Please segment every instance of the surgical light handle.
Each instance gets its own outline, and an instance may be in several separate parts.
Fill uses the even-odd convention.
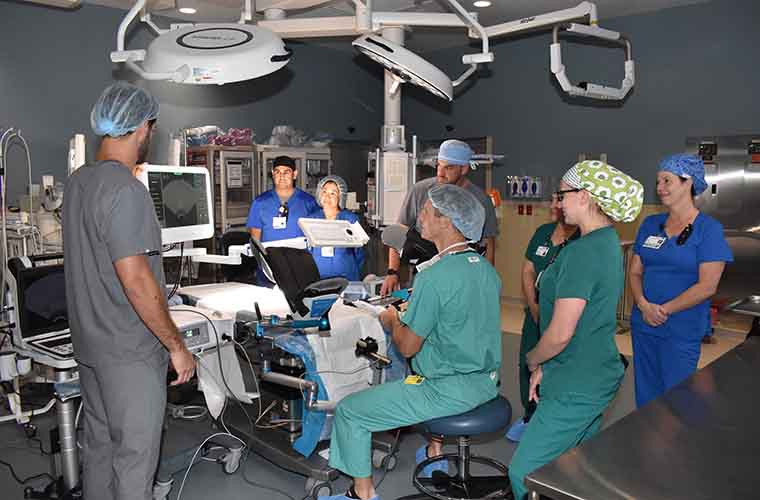
[[[129,26],[139,13],[145,6],[147,0],[136,0],[134,5],[128,12],[120,24],[117,33],[117,50],[111,52],[110,57],[111,61],[115,63],[125,63],[128,67],[142,78],[146,80],[170,80],[179,83],[189,78],[191,73],[190,69],[187,65],[183,65],[170,72],[147,72],[137,63],[145,59],[145,50],[125,50],[125,37]],[[157,26],[151,22],[149,14],[145,14],[142,20],[152,28],[158,30]]]
[[[635,83],[635,70],[630,41],[618,33],[593,26],[580,25],[572,23],[564,26],[556,25],[553,30],[553,42],[550,46],[551,70],[563,90],[569,94],[575,96],[607,100],[623,100]],[[561,45],[559,41],[559,33],[560,29],[615,42],[624,46],[626,50],[625,75],[619,88],[612,87],[591,83],[587,83],[585,88],[572,84],[566,74],[565,67],[562,62]]]

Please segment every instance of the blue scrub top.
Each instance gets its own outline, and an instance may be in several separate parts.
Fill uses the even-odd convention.
[[[700,212],[694,222],[692,233],[682,246],[677,245],[678,234],[668,238],[659,249],[644,247],[644,243],[649,236],[666,236],[664,229],[667,213],[653,215],[646,218],[639,229],[634,246],[634,251],[640,258],[643,265],[643,274],[642,281],[644,298],[651,303],[662,304],[673,299],[698,282],[699,278],[699,264],[707,262],[733,262],[732,252],[725,239],[722,225],[715,219]],[[631,320],[632,329],[636,332],[659,337],[686,340],[696,340],[702,338],[708,326],[710,301],[706,300],[693,307],[671,315],[665,323],[656,328],[646,324],[638,307],[634,305]]]
[[[361,269],[365,259],[365,253],[363,247],[355,248],[345,248],[333,247],[333,256],[323,256],[324,249],[321,247],[310,248],[310,250],[319,270],[321,278],[338,277],[344,277],[350,281],[361,281]],[[350,211],[342,210],[337,215],[337,220],[343,220],[353,223],[358,221],[358,216]],[[323,209],[318,209],[308,215],[309,218],[324,219],[325,215]]]
[[[274,189],[268,191],[260,195],[254,200],[250,210],[246,225],[249,229],[253,228],[261,230],[261,242],[265,242],[293,238],[302,237],[303,233],[298,225],[298,220],[318,208],[316,201],[313,196],[297,188],[287,201],[288,211],[287,221],[284,228],[274,229],[273,220],[278,214],[281,204],[279,197]]]

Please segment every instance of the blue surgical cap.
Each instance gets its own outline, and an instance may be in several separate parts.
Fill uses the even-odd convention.
[[[707,183],[705,179],[705,172],[703,160],[695,155],[685,154],[675,154],[665,158],[660,164],[659,170],[672,173],[682,178],[692,178],[695,195],[700,195],[707,187]]]
[[[440,145],[437,160],[443,160],[453,165],[466,165],[475,168],[471,161],[471,160],[474,153],[468,144],[460,140],[452,139],[445,141]]]
[[[479,200],[471,193],[465,189],[452,184],[437,184],[428,191],[428,197],[435,208],[444,216],[448,217],[465,238],[470,241],[480,241],[482,236],[485,217],[485,209]]]
[[[100,97],[93,107],[90,118],[92,129],[96,135],[101,136],[120,137],[134,131],[143,123],[158,118],[159,108],[158,100],[146,91],[134,85],[124,82],[116,82],[105,89]]]

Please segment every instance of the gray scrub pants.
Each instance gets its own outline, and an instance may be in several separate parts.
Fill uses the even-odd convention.
[[[83,495],[85,499],[112,500],[151,500],[153,483],[159,457],[163,421],[166,403],[166,379],[168,359],[164,353],[158,353],[149,359],[119,363],[108,363],[95,367],[79,364],[80,385],[83,404],[83,419],[84,431],[82,455],[83,461]]]

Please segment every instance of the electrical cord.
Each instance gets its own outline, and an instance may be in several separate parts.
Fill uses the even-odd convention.
[[[56,480],[50,474],[46,473],[37,474],[24,479],[20,478],[16,473],[15,470],[11,464],[0,459],[0,464],[8,468],[10,472],[13,479],[19,484],[23,486],[32,481],[41,478],[48,478],[51,482]]]
[[[180,260],[179,275],[170,293],[167,298],[167,301],[171,299],[176,293],[181,283],[184,265],[184,257],[183,259],[184,251],[184,242],[180,244]],[[197,310],[193,312],[198,312]]]
[[[388,458],[385,462],[382,475],[378,482],[377,482],[374,489],[378,490],[383,482],[387,476],[391,462],[390,458]],[[387,457],[391,457],[398,453],[398,445],[399,445],[401,429],[397,429],[395,438],[390,451]]]
[[[234,392],[230,388],[224,374],[223,365],[220,348],[221,348],[221,338],[211,318],[205,314],[197,310],[191,309],[180,309],[183,311],[194,313],[201,316],[206,319],[212,328],[215,335],[217,348],[216,349],[217,357],[219,364],[219,368],[222,381],[226,389],[232,398],[236,401],[250,423],[251,431],[251,436],[255,431],[255,425],[252,418],[246,410],[243,404],[237,397]],[[199,356],[194,356],[200,360]]]
[[[236,342],[233,337],[232,341],[235,346],[243,353],[249,366],[250,370],[258,396],[257,398],[259,411],[258,416],[260,419],[262,411],[261,393],[259,384],[250,358],[246,350],[243,345],[237,342]]]
[[[244,468],[242,475],[243,480],[250,485],[260,489],[273,492],[283,496],[291,500],[296,500],[294,497],[282,490],[275,488],[270,487],[254,481],[247,477],[246,472],[248,468]]]
[[[237,437],[231,434],[227,433],[215,433],[204,439],[204,440],[198,447],[191,460],[186,470],[181,483],[176,500],[180,500],[184,487],[190,471],[195,462],[198,455],[203,448],[205,444],[213,438],[219,436],[228,436],[240,442],[244,446],[242,447],[247,447],[247,444]]]

